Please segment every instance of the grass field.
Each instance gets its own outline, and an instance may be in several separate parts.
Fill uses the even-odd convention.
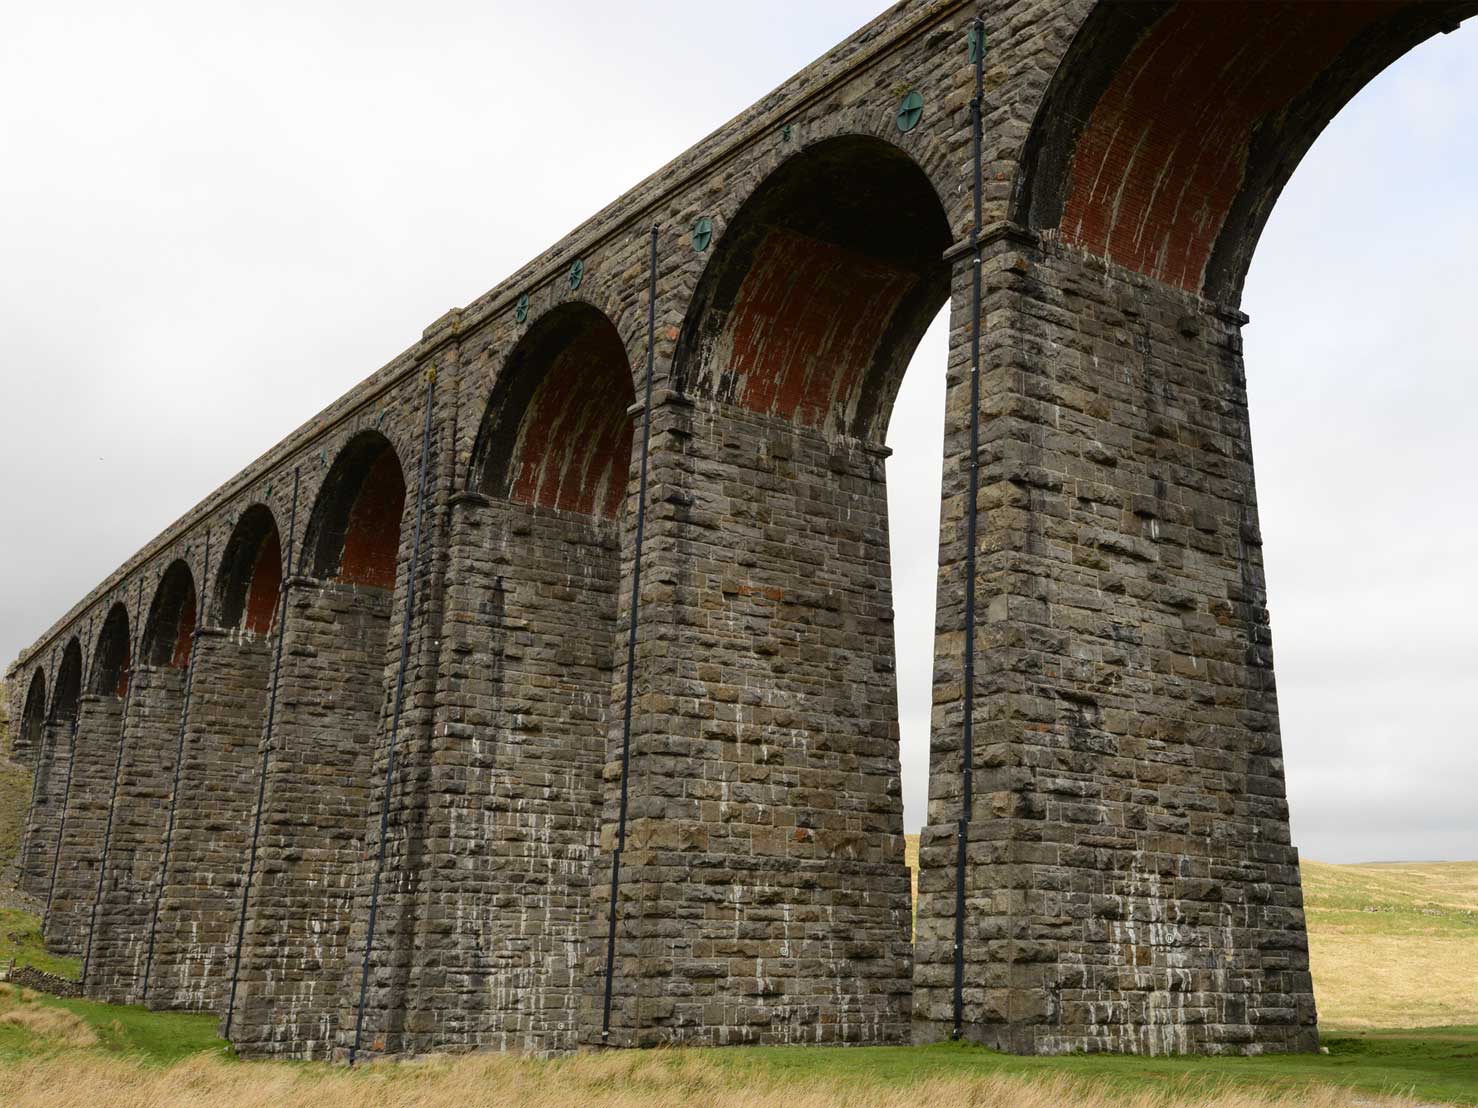
[[[1028,1108],[1069,1105],[1206,1106],[1253,1108],[1273,1104],[1352,1108],[1357,1105],[1434,1103],[1478,1104],[1478,1027],[1419,1033],[1375,1033],[1330,1037],[1328,1055],[1225,1059],[1100,1056],[1020,1058],[953,1043],[919,1048],[751,1048],[617,1053],[544,1061],[485,1055],[363,1067],[352,1072],[324,1065],[237,1062],[215,1035],[215,1019],[55,999],[0,985],[0,1103],[10,1108],[96,1108],[107,1105],[208,1105],[229,1108],[398,1108],[475,1105],[606,1105],[624,1108],[745,1108],[776,1104],[792,1108],[923,1108],[935,1105]]]
[[[1310,957],[1322,1027],[1343,1029],[1406,1028],[1458,1023],[1478,1023],[1478,862],[1377,864],[1338,866],[1306,861],[1302,868],[1310,942]]]
[[[1304,877],[1314,975],[1327,1055],[1211,1059],[1104,1056],[1021,1058],[963,1045],[856,1048],[752,1048],[587,1055],[553,1062],[486,1055],[359,1068],[239,1062],[216,1036],[217,1019],[50,998],[0,985],[0,1104],[10,1108],[103,1108],[114,1105],[250,1108],[430,1108],[470,1105],[606,1105],[615,1108],[750,1108],[778,1104],[790,1108],[922,1108],[937,1105],[1013,1108],[1096,1106],[1255,1108],[1276,1104],[1331,1108],[1442,1103],[1478,1105],[1478,863],[1337,866],[1305,863]],[[0,908],[0,962],[12,958],[73,977],[78,964],[45,953],[35,914]],[[29,773],[0,763],[0,860],[14,856],[29,789]],[[910,840],[910,864],[916,861],[917,840]]]

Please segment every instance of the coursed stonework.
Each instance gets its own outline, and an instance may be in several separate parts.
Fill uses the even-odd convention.
[[[1472,4],[1393,5],[1312,23],[1299,6],[937,1],[899,4],[487,294],[431,324],[420,341],[196,507],[75,607],[10,669],[12,751],[38,768],[21,867],[26,888],[49,899],[45,936],[54,949],[89,955],[89,994],[218,1013],[242,1053],[286,1058],[671,1044],[907,1042],[955,1034],[1021,1052],[1307,1050],[1317,1045],[1297,861],[1289,835],[1236,298],[1258,231],[1290,167],[1347,96],[1400,52],[1470,11]],[[905,870],[883,442],[900,377],[925,326],[946,305],[950,321],[929,798],[915,931]],[[1163,51],[1210,60],[1229,41],[1290,59],[1277,87],[1225,78],[1217,164],[1187,162],[1198,83],[1142,100]],[[973,803],[963,810],[965,612],[974,602]],[[968,33],[978,13],[986,36],[977,178]],[[977,475],[975,577],[965,580],[971,467]],[[971,358],[980,336],[979,438],[971,452]],[[1156,137],[1144,165],[1116,153],[1137,134]]]

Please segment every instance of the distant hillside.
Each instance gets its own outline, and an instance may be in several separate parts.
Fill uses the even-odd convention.
[[[1302,867],[1312,966],[1321,1025],[1331,1029],[1399,1028],[1478,1024],[1478,862],[1339,865],[1305,861]],[[917,897],[918,836],[907,836],[907,860],[914,873],[914,890]]]

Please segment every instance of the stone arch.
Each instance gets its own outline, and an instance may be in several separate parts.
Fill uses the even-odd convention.
[[[42,746],[43,730],[47,712],[47,693],[45,670],[39,666],[34,672],[25,697],[16,740],[12,754],[17,760],[26,761],[38,756]]]
[[[282,546],[274,513],[266,503],[254,502],[237,517],[217,567],[210,608],[213,626],[202,626],[191,661],[189,709],[184,719],[177,787],[173,797],[174,829],[154,894],[154,949],[144,984],[148,1004],[155,1009],[219,1011],[227,989],[244,872],[241,861],[248,853],[259,778],[259,747],[266,715],[284,571]]]
[[[47,715],[48,722],[70,721],[75,718],[82,687],[82,647],[79,639],[74,636],[67,642],[57,674]]]
[[[467,486],[487,496],[535,506],[615,519],[624,501],[631,459],[632,421],[628,411],[635,397],[625,345],[610,318],[586,302],[571,302],[554,308],[537,320],[508,356],[489,399],[474,450]]]
[[[362,431],[349,440],[339,453],[319,491],[305,538],[304,569],[315,578],[382,588],[394,588],[401,522],[406,498],[406,485],[400,459],[391,441],[377,431]]]
[[[106,858],[90,927],[87,995],[116,1003],[138,1000],[151,953],[149,942],[171,806],[175,801],[174,776],[186,706],[186,686],[196,641],[198,598],[194,574],[184,559],[175,559],[160,576],[143,625],[137,665],[132,676],[121,738],[122,747],[111,792]]]
[[[250,890],[241,960],[242,981],[232,1019],[233,1042],[245,1053],[321,1058],[334,1049],[342,1008],[357,999],[357,976],[351,981],[350,950],[356,883],[378,812],[374,806],[377,752],[383,750],[398,636],[391,612],[406,600],[400,558],[408,501],[400,454],[389,437],[372,429],[351,436],[333,461],[315,499],[302,544],[303,575],[289,580],[288,617],[282,629],[279,686],[270,745],[259,764],[265,767],[259,860],[283,852],[303,859],[289,870],[258,866]],[[308,962],[318,967],[310,976],[300,971]]]
[[[679,490],[652,507],[651,549],[682,551],[655,571],[700,617],[666,627],[660,603],[640,612],[630,781],[650,804],[631,813],[626,836],[644,854],[620,864],[611,1043],[907,1040],[909,1027],[910,895],[905,861],[883,439],[897,391],[917,344],[956,286],[960,264],[946,259],[954,238],[946,208],[931,178],[902,146],[872,134],[850,133],[817,140],[777,164],[727,219],[691,299],[675,347],[673,376],[680,398],[659,408],[656,483]],[[742,999],[717,984],[682,982],[675,1002],[666,968],[720,945],[767,982],[762,1000]],[[664,883],[662,858],[680,858],[692,878],[675,890]],[[645,905],[665,901],[662,916],[695,921],[675,938]],[[604,931],[591,960],[593,992],[606,979]],[[607,805],[602,845],[616,839],[617,808]],[[596,884],[597,916],[605,913],[608,875]],[[726,908],[722,926],[702,905],[720,900]],[[764,1012],[764,1030],[750,1024],[754,1005]],[[616,748],[605,777],[619,780]],[[597,992],[592,1023],[604,1018]],[[664,964],[645,961],[659,946]]]
[[[140,658],[144,665],[182,669],[188,667],[197,621],[197,593],[192,572],[184,560],[176,560],[169,565],[162,576],[153,598],[145,626]]]
[[[458,919],[436,917],[422,938],[431,986],[411,996],[407,1021],[430,1029],[425,1039],[439,1048],[481,1046],[541,1051],[574,1047],[583,982],[577,966],[592,917],[590,868],[599,834],[603,768],[613,724],[622,540],[633,462],[633,376],[625,345],[609,316],[588,302],[561,304],[534,320],[501,365],[488,398],[462,494],[455,499],[449,566],[448,626],[458,644],[443,655],[454,670],[445,707],[452,732],[472,737],[456,780],[433,783],[432,840],[458,841],[467,827],[481,828],[462,865],[425,874],[422,893],[432,904],[454,896],[462,906]]]
[[[852,134],[819,140],[777,166],[746,199],[724,230],[694,294],[679,337],[675,365],[682,388],[825,432],[881,443],[894,396],[915,346],[949,295],[950,267],[943,257],[953,240],[948,218],[932,181],[902,148],[876,137]]]
[[[276,623],[284,567],[281,537],[274,514],[266,504],[254,503],[246,509],[235,523],[222,558],[215,592],[217,620],[222,628],[266,635]]]
[[[1338,111],[1377,74],[1416,45],[1478,11],[1472,0],[1424,3],[1358,2],[1327,6],[1242,0],[1229,3],[1098,4],[1080,27],[1043,100],[1026,143],[1011,208],[1014,221],[1143,275],[1223,304],[1236,305],[1259,236],[1281,191],[1307,150]]]
[[[71,762],[73,726],[78,714],[83,678],[82,646],[78,638],[72,637],[63,649],[61,662],[53,677],[49,704],[44,707],[31,804],[27,819],[21,866],[21,886],[33,895],[46,896],[60,829],[61,812],[65,802],[69,766]]]
[[[95,903],[109,820],[131,694],[140,672],[135,663],[132,618],[123,600],[112,603],[99,629],[83,694],[80,698],[63,791],[61,820],[44,933],[49,949],[79,955],[85,952],[93,928]]]
[[[95,695],[122,698],[127,694],[133,666],[128,612],[123,602],[116,602],[111,607],[100,630],[95,648],[88,691]]]

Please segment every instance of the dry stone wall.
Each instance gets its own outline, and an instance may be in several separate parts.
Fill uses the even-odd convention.
[[[201,631],[177,789],[171,771],[181,703],[162,671],[136,670],[134,698],[85,696],[74,748],[68,719],[49,706],[22,866],[28,889],[56,884],[45,932],[52,949],[80,954],[87,940],[120,734],[128,741],[94,956],[99,994],[222,1014],[244,1055],[307,1058],[489,1048],[551,1053],[583,1046],[936,1040],[955,1032],[1010,1050],[1245,1051],[1311,1049],[1316,1043],[1296,851],[1290,845],[1237,311],[1179,276],[1174,287],[1092,250],[1043,198],[1076,193],[1064,103],[1088,115],[1151,27],[1196,27],[1191,9],[1064,0],[910,0],[895,7],[476,301],[431,323],[418,342],[214,493],[90,594],[8,671],[12,698],[76,636],[88,651],[112,603],[184,558],[196,582],[244,571],[242,625]],[[927,308],[948,296],[950,329],[929,796],[913,941],[902,820],[882,427]],[[540,394],[541,423],[515,445],[537,454],[539,482],[484,488],[488,436],[516,434],[499,405],[542,380],[582,382],[560,321],[595,314],[625,354],[636,398],[653,382],[629,754],[622,757],[644,406],[637,403],[625,503],[612,520],[568,508],[620,500],[607,451],[596,491],[569,395]],[[354,499],[337,466],[376,435],[392,447],[406,488],[403,513]],[[980,314],[975,314],[969,17],[986,20]],[[206,535],[219,555],[244,513],[265,508],[276,524],[281,566],[202,565]],[[1257,155],[1290,166],[1337,105],[1296,99],[1286,148]],[[974,587],[973,795],[964,805],[966,586]],[[979,448],[971,453],[970,356],[982,340]],[[971,468],[979,475],[975,580],[965,578]],[[142,980],[137,935],[159,902],[151,978]],[[254,589],[281,576],[289,597],[283,627]],[[1339,88],[1377,65],[1338,55]],[[657,243],[650,352],[646,325],[652,229]],[[956,896],[965,902],[956,1010]],[[1276,193],[1235,199],[1236,211],[1266,210]],[[612,876],[624,828],[608,974]],[[226,1012],[241,929],[237,1004]],[[624,413],[600,411],[600,441]],[[424,463],[421,547],[413,538]],[[168,863],[157,838],[172,818]]]

